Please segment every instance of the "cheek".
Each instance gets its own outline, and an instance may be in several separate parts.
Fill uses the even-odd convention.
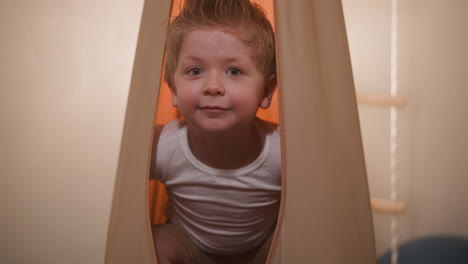
[[[178,102],[178,108],[181,109],[186,109],[191,108],[198,103],[198,97],[194,91],[189,89],[186,90],[180,89],[177,94]]]
[[[255,90],[236,91],[231,97],[231,104],[235,105],[237,109],[242,109],[242,111],[245,111],[250,112],[255,111],[258,107],[261,100],[261,93],[257,90],[254,89],[256,88],[251,88]]]
[[[194,99],[190,94],[182,93],[180,95],[179,93],[178,99],[179,103],[179,107],[182,107],[187,106],[193,103],[194,101]]]

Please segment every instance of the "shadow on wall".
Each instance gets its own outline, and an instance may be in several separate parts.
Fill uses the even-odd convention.
[[[431,236],[410,241],[399,246],[399,250],[398,263],[401,264],[468,264],[468,238],[464,238],[451,236]],[[391,252],[388,252],[379,258],[378,264],[391,264]]]

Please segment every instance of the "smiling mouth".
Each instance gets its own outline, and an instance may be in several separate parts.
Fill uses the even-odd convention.
[[[219,113],[224,112],[230,110],[227,108],[216,106],[203,106],[198,108],[202,110],[203,111],[213,113]]]

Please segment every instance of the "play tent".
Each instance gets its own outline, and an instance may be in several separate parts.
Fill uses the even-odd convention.
[[[342,11],[340,1],[291,2],[277,1],[275,11],[279,68],[280,119],[282,135],[283,180],[282,205],[274,243],[269,260],[276,263],[299,263],[304,260],[321,263],[375,263],[375,255],[369,198],[357,114],[356,103]],[[157,11],[146,1],[143,15],[125,124],[111,220],[107,251],[107,260],[112,263],[134,261],[138,256],[143,262],[153,258],[148,237],[148,220],[144,204],[134,199],[136,191],[140,194],[146,183],[146,178],[139,179],[141,185],[136,187],[135,171],[137,154],[148,145],[150,137],[141,135],[145,121],[147,133],[151,132],[151,115],[147,116],[150,120],[143,120],[142,113],[153,113],[155,109],[142,109],[143,101],[156,97],[158,91],[154,84],[160,81],[159,75],[146,75],[147,71],[161,73],[163,32],[154,35],[154,25],[168,17],[170,4],[163,12],[160,4]],[[144,175],[147,169],[147,149],[139,159],[140,174]],[[138,231],[130,234],[126,229],[132,225]],[[135,184],[135,189],[129,188],[129,184]],[[140,145],[136,143],[137,138],[142,141]],[[142,122],[141,126],[132,122]],[[143,87],[149,90],[144,94]],[[148,103],[148,108],[155,105]]]
[[[4,213],[0,259],[7,263],[155,263],[149,232],[148,188],[147,171],[164,51],[164,23],[171,11],[171,1],[133,1],[126,3],[111,1],[68,1],[49,0],[40,2],[11,1],[1,3],[2,35],[2,124],[6,125],[2,140],[2,190]],[[282,135],[283,183],[281,212],[275,236],[276,240],[269,257],[270,263],[376,263],[370,203],[352,74],[341,1],[275,1],[274,15],[278,49],[279,91],[279,111]]]

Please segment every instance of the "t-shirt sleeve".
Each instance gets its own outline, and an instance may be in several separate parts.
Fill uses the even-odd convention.
[[[159,176],[158,175],[156,162],[157,160],[157,152],[159,140],[160,140],[160,136],[164,126],[162,125],[156,125],[154,129],[153,139],[151,155],[150,166],[150,172],[149,176],[151,180],[159,180]]]

